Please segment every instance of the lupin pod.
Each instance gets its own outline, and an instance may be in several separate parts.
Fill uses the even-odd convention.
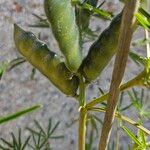
[[[89,50],[88,54],[83,61],[79,69],[79,72],[83,74],[83,75],[87,81],[87,82],[91,82],[91,81],[96,79],[100,74],[109,62],[116,52],[117,48],[118,41],[120,29],[121,24],[122,12],[116,16],[112,21],[110,24],[110,26],[102,32],[97,41],[92,44]]]
[[[72,76],[72,74],[66,67],[64,63],[65,62],[61,62],[60,59],[57,54],[49,50],[46,44],[42,42],[38,39],[36,37],[33,33],[25,31],[15,24],[14,27],[14,36],[15,44],[19,52],[35,67],[44,75],[61,91],[67,95],[75,96],[78,86],[79,82],[77,77],[76,76]]]
[[[61,52],[63,53],[66,59],[66,64],[69,69],[73,72],[77,72],[78,69],[81,64],[82,60],[79,43],[79,33],[78,28],[76,24],[75,11],[71,3],[71,0],[45,0],[44,3],[45,12],[48,19],[51,25],[52,30],[55,37],[58,42]]]

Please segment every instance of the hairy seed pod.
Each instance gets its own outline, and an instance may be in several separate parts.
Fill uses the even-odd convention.
[[[79,43],[79,33],[78,28],[76,24],[75,11],[71,4],[71,0],[45,0],[44,3],[45,12],[48,19],[51,25],[52,30],[55,37],[58,42],[61,52],[63,53],[66,59],[66,64],[70,71],[75,72],[76,72],[81,64],[82,60]]]
[[[79,69],[79,72],[81,72],[87,81],[90,82],[98,77],[102,71],[106,66],[117,51],[117,46],[118,42],[119,34],[121,23],[122,13],[120,13],[113,19],[109,27],[102,32],[97,41],[92,44],[89,50],[88,54],[83,61]]]
[[[38,39],[36,37],[33,33],[22,30],[19,26],[15,25],[14,26],[14,36],[15,44],[19,52],[35,67],[44,75],[61,91],[67,95],[72,95],[73,97],[76,93],[78,86],[79,82],[77,77],[76,76],[72,76],[72,74],[66,67],[64,63],[65,62],[61,62],[60,59],[57,54],[49,50],[46,44],[42,42]]]

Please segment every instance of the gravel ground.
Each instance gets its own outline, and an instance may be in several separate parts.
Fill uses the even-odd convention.
[[[64,139],[60,139],[56,141],[52,141],[52,145],[55,150],[73,150],[77,149],[77,123],[70,125],[75,120],[78,118],[78,104],[71,98],[66,96],[61,93],[43,76],[37,71],[35,75],[35,79],[31,80],[30,78],[32,67],[29,63],[25,63],[10,71],[5,73],[0,83],[0,115],[2,116],[9,113],[14,112],[23,108],[28,107],[35,104],[42,104],[43,108],[38,111],[24,117],[18,119],[9,123],[0,126],[0,137],[8,137],[11,131],[17,132],[18,128],[22,128],[23,129],[27,126],[33,126],[32,120],[37,119],[45,126],[51,116],[54,122],[60,121],[61,122],[57,132],[64,135]],[[17,52],[13,40],[13,23],[16,23],[20,25],[25,29],[27,29],[33,32],[37,35],[42,31],[41,36],[41,40],[45,41],[49,46],[52,49],[59,53],[57,44],[50,30],[46,29],[40,29],[30,28],[26,25],[31,24],[36,21],[32,14],[33,13],[40,15],[44,13],[43,8],[43,0],[0,0],[0,61],[9,61],[16,57],[20,56]],[[90,85],[87,91],[87,98],[88,100],[99,95],[99,86],[105,91],[107,91],[110,84],[113,61],[112,61],[107,68],[103,73],[102,76]],[[136,66],[131,60],[129,60],[126,71],[124,81],[127,81],[141,70],[141,68]],[[100,21],[96,20],[96,21],[90,25],[95,29],[99,23],[102,29],[108,25],[108,22]],[[136,115],[131,113],[125,112],[126,115],[131,116],[136,120]],[[136,38],[144,34],[140,31],[135,34],[135,39]],[[142,54],[144,53],[140,46],[137,51]],[[150,96],[149,90],[146,91],[147,100]],[[90,44],[90,42],[84,46],[85,51]],[[128,98],[126,98],[125,104],[129,103]],[[148,123],[146,125],[150,130],[150,124]],[[121,140],[125,141],[123,136]],[[118,12],[119,8],[114,11]],[[25,135],[27,134],[25,131]]]

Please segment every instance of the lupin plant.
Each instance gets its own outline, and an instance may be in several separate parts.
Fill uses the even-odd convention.
[[[63,61],[60,56],[49,49],[47,45],[43,42],[38,39],[33,33],[24,30],[16,24],[14,26],[14,39],[17,50],[22,54],[24,58],[28,61],[45,76],[62,92],[68,96],[74,97],[78,101],[79,105],[79,125],[78,150],[85,150],[86,132],[86,125],[87,117],[90,111],[106,112],[106,108],[95,107],[96,105],[102,103],[108,99],[108,93],[104,93],[102,96],[92,100],[87,104],[85,95],[86,87],[99,77],[101,73],[108,64],[113,56],[117,53],[117,49],[120,33],[121,25],[124,9],[117,15],[111,20],[112,17],[111,14],[100,9],[99,8],[97,0],[86,0],[83,2],[76,0],[44,0],[44,5],[45,13],[47,17],[44,27],[50,27],[58,43],[60,50],[64,57]],[[109,26],[101,33],[97,39],[90,47],[87,56],[83,57],[81,52],[84,35],[83,32],[88,29],[90,21],[91,16],[96,15],[112,21]],[[120,85],[119,89],[120,93],[126,90],[135,86],[150,88],[150,57],[147,49],[147,57],[143,58],[137,54],[130,53],[130,56],[144,64],[144,70],[135,77],[126,83]],[[140,5],[138,11],[135,15],[137,19],[134,26],[134,31],[136,31],[139,25],[144,26],[148,31],[150,28],[150,14],[144,10]],[[126,117],[115,111],[115,117],[116,117],[131,124],[146,134],[150,135],[150,131],[145,128],[129,118]],[[125,6],[129,2],[125,1]],[[123,129],[127,131],[126,127]],[[141,16],[143,17],[141,20]]]

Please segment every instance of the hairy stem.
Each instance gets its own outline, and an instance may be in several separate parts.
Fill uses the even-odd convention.
[[[112,79],[110,88],[109,93],[107,104],[107,111],[106,111],[100,140],[99,145],[99,150],[106,150],[110,135],[111,131],[112,124],[114,119],[119,95],[120,91],[120,84],[122,80],[124,73],[125,69],[131,42],[132,36],[134,30],[133,25],[134,27],[135,19],[134,14],[137,13],[139,4],[139,0],[134,0],[130,1],[126,1],[126,2],[123,14],[120,33],[118,44],[117,50],[118,49],[116,57],[115,62]]]

